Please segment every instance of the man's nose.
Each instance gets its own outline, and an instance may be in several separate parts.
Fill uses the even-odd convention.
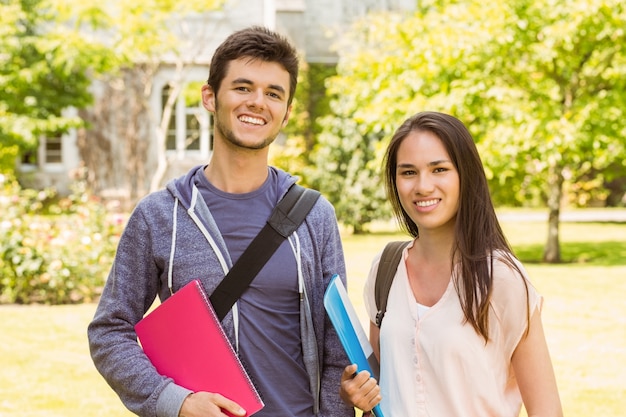
[[[265,100],[266,98],[264,92],[261,90],[255,90],[250,93],[250,95],[248,99],[248,105],[251,107],[259,109],[263,109],[265,106]]]

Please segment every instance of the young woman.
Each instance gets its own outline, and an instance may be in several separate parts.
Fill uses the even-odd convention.
[[[392,138],[385,157],[385,183],[393,209],[401,225],[414,239],[404,250],[388,296],[387,310],[380,328],[376,326],[374,288],[379,259],[374,260],[365,288],[365,303],[370,319],[370,340],[381,363],[380,386],[365,370],[355,375],[356,365],[347,366],[343,373],[340,392],[344,402],[369,411],[379,402],[385,417],[443,416],[447,417],[486,416],[518,417],[523,402],[529,416],[562,417],[562,410],[541,320],[541,297],[532,286],[521,263],[515,258],[498,222],[489,192],[485,173],[471,134],[459,120],[449,115],[433,112],[422,112],[406,120]]]

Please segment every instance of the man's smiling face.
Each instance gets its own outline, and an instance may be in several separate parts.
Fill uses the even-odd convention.
[[[254,60],[244,57],[230,62],[225,76],[216,96],[210,86],[204,85],[203,90],[203,105],[215,115],[215,140],[223,141],[233,146],[249,149],[262,149],[270,145],[275,139],[287,122],[291,109],[288,100],[290,77],[288,72],[278,63],[259,60]]]

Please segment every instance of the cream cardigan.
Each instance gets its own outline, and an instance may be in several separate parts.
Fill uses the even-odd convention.
[[[386,417],[401,417],[444,416],[449,417],[486,416],[518,417],[522,402],[519,390],[511,364],[511,357],[527,327],[526,292],[522,279],[503,263],[496,260],[494,268],[494,288],[490,321],[490,340],[487,344],[464,319],[458,296],[452,281],[439,301],[418,318],[418,307],[409,285],[406,264],[401,261],[390,291],[386,314],[380,332],[381,356],[380,386],[383,398],[381,408]],[[365,305],[371,321],[375,322],[376,310],[374,295],[374,283],[380,255],[374,261],[364,289]],[[528,282],[531,313],[541,308],[542,298]],[[404,248],[402,260],[406,259],[408,248]]]

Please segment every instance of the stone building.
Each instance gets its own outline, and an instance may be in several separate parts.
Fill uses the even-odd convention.
[[[336,39],[357,19],[374,10],[399,10],[409,12],[415,8],[416,0],[227,0],[223,9],[185,19],[187,32],[179,35],[187,41],[183,47],[183,62],[171,56],[164,56],[156,72],[149,74],[152,87],[143,107],[137,102],[146,81],[135,73],[123,78],[124,86],[118,89],[94,83],[93,89],[96,100],[93,108],[78,113],[92,127],[55,138],[41,138],[38,151],[33,163],[22,163],[18,171],[23,184],[36,188],[54,186],[62,193],[67,193],[72,176],[86,165],[90,184],[95,192],[105,197],[120,198],[132,201],[154,188],[154,174],[160,167],[165,169],[159,177],[159,185],[197,164],[206,163],[211,155],[211,117],[198,101],[192,103],[181,94],[173,106],[167,132],[159,143],[157,132],[174,79],[182,89],[189,83],[204,82],[208,76],[208,66],[215,47],[233,31],[251,25],[262,25],[276,30],[291,39],[309,63],[334,65],[338,59],[332,47]]]

